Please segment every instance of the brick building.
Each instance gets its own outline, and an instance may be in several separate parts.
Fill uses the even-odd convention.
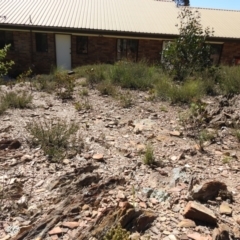
[[[136,61],[146,59],[152,62],[159,62],[161,58],[161,53],[165,43],[178,35],[178,22],[177,15],[180,10],[172,0],[118,0],[45,0],[0,0],[0,49],[6,44],[11,44],[11,49],[7,57],[15,61],[14,72],[19,73],[31,67],[37,73],[47,73],[54,67],[63,67],[67,69],[71,69],[82,65],[102,62],[107,63],[113,63],[121,59],[126,58]],[[212,9],[205,9],[197,8],[201,16],[201,20],[204,27],[210,26],[214,28],[215,34],[207,41],[213,46],[214,52],[212,58],[215,63],[230,64],[240,64],[240,15],[240,11],[232,11]]]

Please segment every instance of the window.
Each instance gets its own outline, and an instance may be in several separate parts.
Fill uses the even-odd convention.
[[[87,54],[88,52],[88,37],[82,36],[78,36],[76,40],[77,42],[77,53],[80,54]]]
[[[5,45],[11,44],[10,49],[11,50],[15,49],[14,48],[13,33],[10,31],[0,31],[0,49],[4,48]]]
[[[137,60],[138,44],[138,40],[128,39],[118,39],[117,42],[117,60],[120,60],[125,58],[128,59],[135,61]]]
[[[37,33],[35,34],[36,44],[36,51],[39,52],[48,52],[48,45],[47,34],[43,33]]]
[[[221,44],[210,44],[211,50],[211,57],[210,55],[212,63],[215,65],[219,64],[220,58],[222,51],[223,45]]]

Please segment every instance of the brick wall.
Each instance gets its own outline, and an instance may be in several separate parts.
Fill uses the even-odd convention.
[[[78,54],[77,51],[76,40],[76,36],[72,35],[72,67],[75,68],[75,67],[84,65],[102,62],[103,63],[112,63],[115,61],[116,57],[116,39],[112,38],[98,37],[88,37],[88,53],[86,54]]]
[[[51,33],[49,33],[47,34],[48,44],[48,51],[46,52],[37,52],[36,49],[36,40],[34,32],[33,35],[32,39],[33,45],[33,54],[32,59],[34,67],[34,71],[37,73],[49,73],[51,69],[53,69],[54,68],[56,64],[55,45],[55,34]]]
[[[233,58],[236,57],[240,57],[240,41],[236,42],[226,42],[224,43],[221,58],[221,64],[225,64],[230,65],[233,63]]]
[[[26,32],[22,32],[13,32],[14,46],[14,50],[8,52],[7,58],[13,60],[15,63],[10,73],[15,76],[31,68],[36,73],[49,73],[50,70],[55,63],[55,39],[54,34],[47,34],[48,40],[48,52],[37,52],[36,50],[35,33]]]
[[[138,55],[138,60],[143,59],[147,59],[151,62],[156,62],[160,61],[161,57],[160,52],[161,54],[163,41],[157,40],[139,40]]]

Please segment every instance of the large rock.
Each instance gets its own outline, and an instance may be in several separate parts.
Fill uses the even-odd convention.
[[[192,220],[197,220],[208,223],[212,224],[216,224],[217,220],[217,219],[213,212],[209,209],[203,205],[199,203],[192,201],[190,201],[185,208],[183,215],[187,218],[194,219]]]
[[[193,186],[193,187],[189,193],[188,197],[193,200],[197,200],[205,202],[209,200],[213,200],[214,199],[218,196],[220,192],[228,192],[226,184],[222,182],[218,181],[209,181],[211,182],[207,182],[201,185],[197,185]]]

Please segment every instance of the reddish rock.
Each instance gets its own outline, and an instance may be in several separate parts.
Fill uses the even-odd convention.
[[[209,209],[203,205],[199,203],[192,201],[190,201],[185,208],[183,215],[187,218],[193,219],[194,220],[198,220],[212,224],[216,224],[217,220],[217,219],[213,212]]]
[[[103,154],[94,154],[92,158],[97,161],[102,161],[103,159]]]
[[[147,208],[147,206],[145,202],[141,202],[140,201],[139,206],[143,208]]]
[[[180,223],[179,222],[177,226],[180,227],[188,228],[195,227],[196,227],[196,225],[194,221],[189,219],[183,219]]]
[[[192,233],[186,235],[191,239],[196,240],[211,240],[213,239],[209,236],[203,236],[196,232]]]
[[[58,240],[58,238],[59,240],[58,235],[52,235],[51,238],[51,240]]]
[[[62,226],[67,227],[71,229],[77,228],[79,226],[79,222],[64,222],[63,221]]]
[[[61,234],[63,232],[61,228],[60,227],[56,227],[54,228],[47,233],[50,235],[54,235]]]

